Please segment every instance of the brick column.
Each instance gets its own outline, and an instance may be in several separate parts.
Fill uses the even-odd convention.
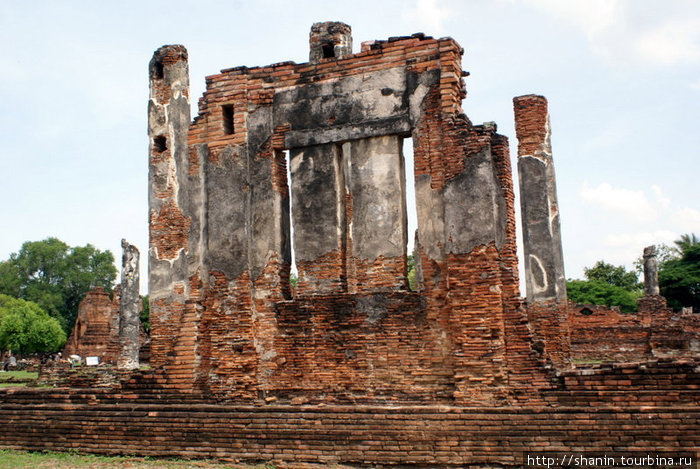
[[[546,98],[535,95],[527,95],[514,98],[515,125],[518,142],[518,168],[524,250],[525,276],[529,318],[534,327],[535,336],[544,341],[547,353],[554,362],[562,365],[568,362],[570,343],[568,322],[565,279],[558,205],[557,201],[555,175],[551,147],[549,118]]]
[[[550,140],[550,129],[546,98],[541,96],[527,95],[514,98],[515,122],[518,145],[518,171],[520,186],[520,197],[525,259],[525,270],[527,298],[529,302],[554,299],[558,301],[566,301],[566,292],[558,206],[556,192],[556,187]]]
[[[149,164],[149,293],[152,333],[152,346],[151,363],[156,366],[164,365],[185,321],[186,284],[187,276],[187,252],[191,221],[183,211],[179,194],[181,190],[183,166],[187,160],[187,136],[190,120],[189,85],[187,51],[182,45],[170,45],[162,47],[155,52],[149,65],[150,95],[148,110]]]
[[[310,52],[309,61],[313,63],[318,63],[322,59],[337,58],[342,58],[352,54],[352,42],[351,27],[345,23],[339,22],[321,22],[312,24],[310,35]]]

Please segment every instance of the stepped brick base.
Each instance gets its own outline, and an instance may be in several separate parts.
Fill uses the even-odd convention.
[[[121,385],[111,389],[86,388],[82,389],[6,389],[0,391],[0,418],[6,431],[0,432],[0,448],[65,451],[76,450],[101,454],[129,454],[160,457],[205,458],[251,463],[274,460],[280,467],[301,468],[340,464],[351,467],[495,467],[522,467],[524,451],[700,451],[700,368],[696,362],[669,361],[619,365],[559,373],[554,389],[541,394],[546,405],[495,406],[413,405],[265,405],[263,400],[254,406],[215,401],[194,393],[179,393],[162,389],[166,381],[153,372],[142,372],[128,377],[123,373]]]

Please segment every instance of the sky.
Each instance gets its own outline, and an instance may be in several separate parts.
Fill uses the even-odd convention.
[[[154,51],[163,44],[183,44],[188,48],[193,116],[204,89],[204,77],[230,67],[263,65],[289,60],[307,62],[310,24],[319,21],[342,21],[352,26],[355,53],[363,41],[422,32],[435,37],[451,36],[464,47],[463,69],[469,71],[464,111],[475,124],[493,120],[510,140],[512,162],[518,152],[513,123],[512,97],[533,93],[548,97],[567,278],[583,278],[583,269],[599,260],[631,268],[646,245],[672,242],[684,233],[700,233],[700,129],[700,2],[693,0],[525,0],[293,1],[276,0],[238,1],[122,0],[118,2],[0,0],[0,178],[0,261],[19,250],[23,242],[56,237],[73,246],[91,244],[102,250],[109,249],[120,263],[122,237],[138,247],[142,254],[142,293],[146,290],[148,137],[147,132],[148,63]]]

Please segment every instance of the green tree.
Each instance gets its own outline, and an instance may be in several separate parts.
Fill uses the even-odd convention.
[[[687,249],[700,244],[700,239],[693,233],[681,235],[679,239],[673,242],[676,246],[675,250],[679,256],[682,256]]]
[[[615,266],[601,260],[595,263],[593,267],[584,269],[584,274],[587,280],[567,280],[567,295],[570,300],[577,303],[613,306],[618,306],[622,312],[630,313],[637,311],[636,299],[642,295],[642,286],[638,280],[637,274],[633,271],[627,271],[624,266]]]
[[[88,290],[98,285],[110,291],[116,277],[116,269],[113,256],[110,251],[99,251],[89,244],[82,247],[71,247],[56,238],[49,238],[41,241],[25,242],[19,252],[11,255],[9,260],[0,263],[0,293],[35,302],[45,311],[60,321],[64,331],[68,332],[72,328],[77,312],[78,305]]]
[[[66,335],[57,320],[51,317],[35,303],[0,294],[0,350],[10,350],[21,353],[48,352],[58,351],[66,343]]]
[[[593,267],[589,268],[584,268],[584,273],[587,280],[597,282],[604,283],[630,291],[634,291],[643,287],[639,282],[637,275],[634,271],[627,271],[624,266],[616,266],[607,263],[601,260],[595,263]]]
[[[575,303],[614,306],[618,306],[622,312],[629,313],[637,311],[636,299],[640,296],[637,293],[608,283],[598,281],[570,280],[567,283],[567,294],[569,299]]]
[[[681,253],[680,257],[666,261],[659,266],[659,284],[662,296],[666,298],[669,306],[677,311],[686,306],[692,306],[695,312],[700,312],[700,244],[693,234],[688,240],[695,242],[684,242],[683,238],[676,243]]]

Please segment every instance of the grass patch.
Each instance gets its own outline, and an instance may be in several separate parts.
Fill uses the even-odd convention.
[[[0,372],[0,388],[9,387],[22,387],[35,384],[38,377],[38,372],[18,371],[7,371],[5,372]]]
[[[191,461],[176,459],[163,459],[120,456],[111,457],[76,453],[77,452],[55,453],[29,452],[14,450],[0,450],[0,469],[34,468],[39,469],[115,469],[119,468],[142,469],[162,468],[167,469],[182,469],[199,468],[222,469],[275,469],[275,464],[269,464],[254,466],[225,464],[207,460]]]
[[[604,361],[603,360],[587,359],[572,359],[571,362],[575,365],[598,365],[604,363]]]
[[[0,382],[11,380],[18,381],[30,381],[38,379],[38,372],[20,371],[7,371],[5,372],[0,372]]]

